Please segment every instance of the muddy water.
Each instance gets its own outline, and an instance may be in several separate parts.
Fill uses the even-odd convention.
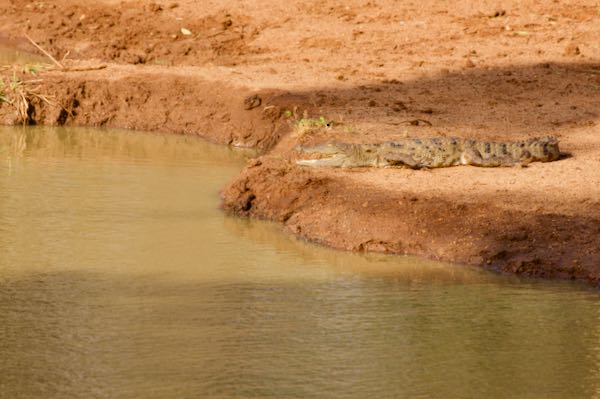
[[[39,55],[34,54],[35,48],[31,44],[31,52],[20,51],[11,49],[5,46],[0,42],[0,65],[16,64],[39,63],[49,63],[50,60]]]
[[[245,398],[346,398],[591,397],[600,395],[600,302],[597,292],[573,285],[502,277],[472,269],[399,257],[363,256],[332,251],[298,241],[273,225],[227,217],[218,210],[218,189],[242,168],[246,154],[191,139],[125,132],[37,128],[0,128],[0,398]]]

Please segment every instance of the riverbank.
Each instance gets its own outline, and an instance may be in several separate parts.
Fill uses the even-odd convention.
[[[198,135],[217,143],[258,148],[264,152],[222,191],[224,209],[235,214],[278,221],[294,234],[340,249],[408,254],[540,277],[578,279],[600,283],[600,83],[599,10],[594,2],[579,1],[577,7],[548,2],[512,2],[499,11],[490,4],[397,4],[390,2],[301,2],[289,8],[277,3],[244,4],[231,1],[207,3],[200,11],[191,1],[169,2],[70,2],[58,0],[49,2],[3,1],[2,36],[13,48],[32,49],[24,33],[54,56],[58,63],[35,72],[17,70],[16,76],[28,100],[25,114],[4,102],[0,107],[0,121],[5,124],[25,123],[102,126]],[[427,171],[381,169],[333,170],[296,167],[294,146],[333,140],[352,142],[377,142],[405,137],[456,136],[485,140],[517,140],[545,135],[556,135],[568,157],[556,162],[530,165],[526,168],[491,168],[458,167]],[[300,120],[323,116],[334,121],[332,128],[317,126],[299,133],[293,129]],[[8,86],[15,70],[6,68],[2,73]]]

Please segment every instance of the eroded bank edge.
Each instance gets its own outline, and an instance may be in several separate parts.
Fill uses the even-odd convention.
[[[3,81],[0,105],[0,123],[7,125],[27,124],[84,126],[118,128],[196,135],[215,143],[254,148],[265,151],[273,147],[290,128],[289,122],[283,116],[286,110],[295,106],[285,92],[267,90],[259,92],[221,81],[166,73],[125,73],[119,66],[99,67],[81,67],[66,71],[42,71],[15,69],[1,71],[0,77]]]
[[[596,285],[600,282],[600,275],[595,268],[600,262],[596,248],[600,247],[600,220],[591,217],[527,212],[497,207],[487,202],[462,203],[448,199],[393,193],[378,187],[356,187],[347,181],[326,175],[320,176],[311,170],[294,167],[277,160],[264,159],[255,161],[236,179],[222,191],[223,206],[226,211],[238,215],[273,220],[285,225],[287,230],[306,239],[339,249],[415,255],[432,259],[476,266],[528,276],[586,281]]]

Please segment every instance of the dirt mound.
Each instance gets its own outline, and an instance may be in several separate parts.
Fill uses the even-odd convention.
[[[164,6],[151,2],[133,2],[108,5],[100,3],[70,2],[56,4],[36,1],[18,1],[6,10],[4,32],[27,32],[39,44],[59,59],[66,56],[73,58],[98,58],[128,64],[199,65],[210,63],[221,65],[233,65],[244,62],[250,54],[260,52],[250,44],[259,32],[250,17],[230,14],[224,11],[198,18],[186,18],[176,17],[173,12],[177,5]]]

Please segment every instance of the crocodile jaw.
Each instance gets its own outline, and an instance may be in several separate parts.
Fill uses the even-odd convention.
[[[347,166],[348,159],[345,155],[337,154],[332,157],[326,158],[315,159],[303,160],[297,160],[296,164],[304,166],[319,167],[343,167]]]
[[[319,154],[321,157],[317,159],[304,159],[298,160],[295,162],[299,165],[315,167],[352,167],[352,156],[347,152],[351,152],[354,147],[355,146],[342,143],[326,143],[324,144],[309,147],[299,146],[295,147],[297,151],[310,154]]]
[[[322,144],[314,146],[308,146],[308,147],[300,145],[296,146],[295,149],[297,151],[310,154],[317,153],[327,155],[343,155],[345,145],[341,144],[331,143],[325,143],[327,144]]]

